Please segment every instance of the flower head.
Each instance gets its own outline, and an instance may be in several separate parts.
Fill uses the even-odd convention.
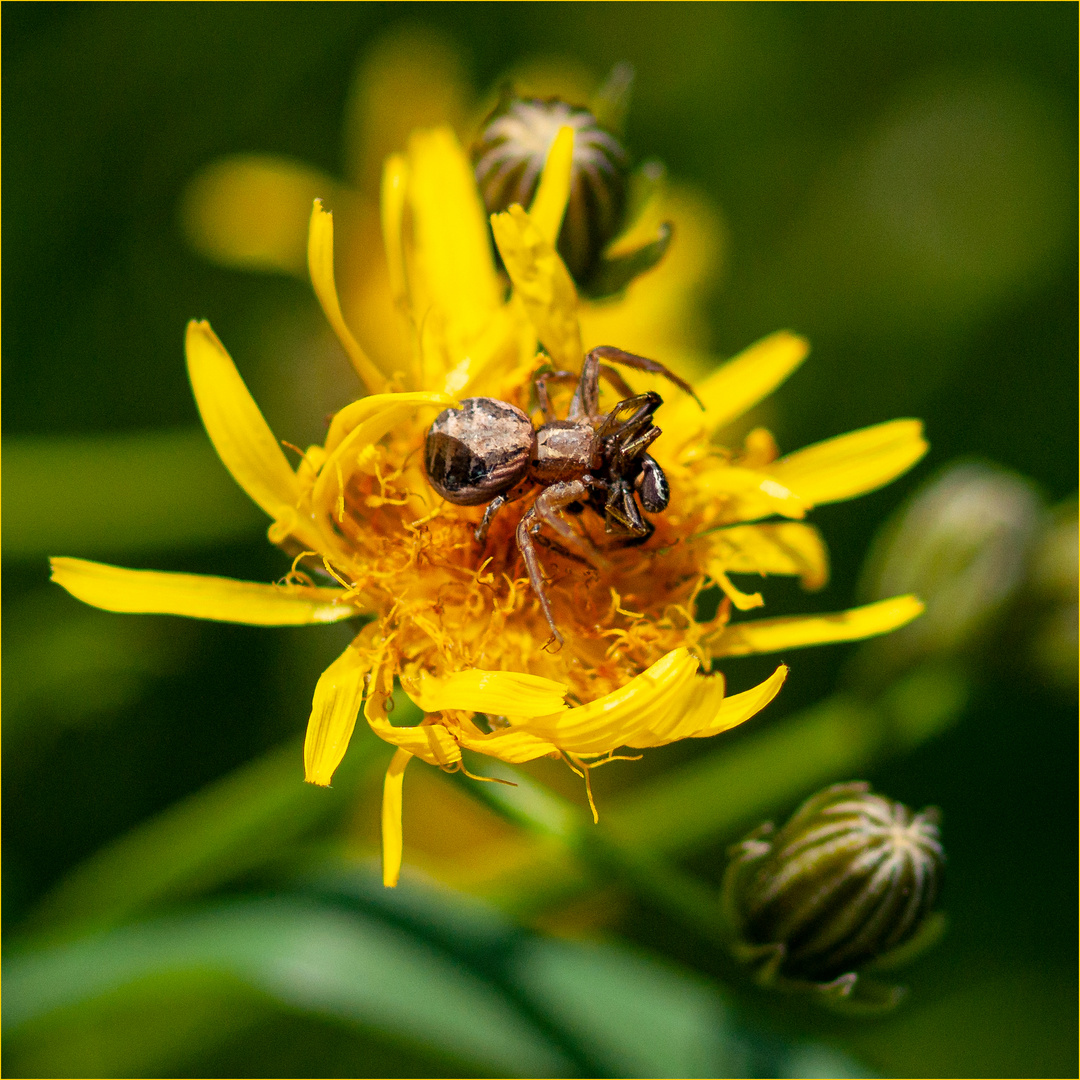
[[[575,285],[555,247],[571,191],[574,129],[564,125],[553,142],[532,203],[494,215],[490,224],[513,289],[507,294],[494,261],[485,213],[468,158],[449,128],[415,132],[405,153],[390,156],[383,173],[381,216],[387,272],[409,350],[386,358],[367,353],[344,318],[334,280],[333,219],[317,200],[310,221],[308,261],[314,291],[367,392],[332,418],[323,444],[308,447],[294,468],[271,432],[224,347],[205,321],[188,325],[186,348],[189,374],[203,422],[226,467],[272,521],[268,536],[294,558],[291,571],[276,585],[124,570],[72,559],[53,560],[54,578],[77,597],[110,610],[159,612],[258,624],[316,623],[373,615],[317,683],[305,746],[306,779],[328,785],[361,710],[374,733],[396,747],[384,793],[384,878],[395,884],[401,857],[400,799],[404,766],[414,756],[447,770],[462,768],[462,750],[474,750],[514,763],[557,754],[583,772],[623,747],[640,748],[719,733],[753,716],[778,693],[786,667],[750,691],[726,696],[723,676],[708,673],[715,658],[858,638],[894,629],[919,613],[919,601],[903,596],[837,615],[735,622],[730,615],[763,605],[763,596],[737,588],[729,574],[796,575],[811,589],[824,583],[828,568],[822,538],[802,520],[812,505],[851,497],[889,481],[919,459],[926,449],[917,421],[895,420],[781,458],[770,435],[755,430],[739,450],[715,444],[713,434],[773,389],[807,354],[803,340],[786,332],[769,337],[716,371],[697,388],[703,407],[646,373],[627,373],[634,390],[661,389],[669,400],[657,416],[666,432],[649,449],[670,480],[671,502],[645,544],[608,550],[601,565],[590,565],[557,548],[543,551],[551,608],[566,643],[550,651],[550,628],[512,535],[533,494],[503,508],[482,549],[474,535],[484,507],[455,506],[438,497],[422,471],[423,434],[436,413],[469,397],[490,396],[530,413],[532,377],[543,366],[580,371],[585,345]],[[417,727],[394,726],[388,711],[395,678],[427,716]],[[725,594],[714,616],[699,619],[697,600],[713,584]],[[595,530],[588,511],[570,529]]]

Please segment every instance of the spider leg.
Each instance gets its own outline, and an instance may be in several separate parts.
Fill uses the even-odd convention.
[[[475,539],[478,544],[483,547],[491,523],[498,510],[508,501],[504,494],[499,494],[486,507],[481,523],[474,532]]]
[[[654,527],[643,518],[630,485],[623,480],[611,488],[605,508],[605,530],[608,534],[617,536],[631,542],[648,538]]]
[[[663,400],[653,391],[622,400],[605,418],[596,430],[596,438],[604,438],[614,435],[634,435],[652,421],[651,417]]]
[[[620,451],[627,459],[633,459],[643,454],[646,449],[662,433],[662,429],[651,426],[634,436],[620,446]]]
[[[580,535],[558,515],[560,509],[574,502],[588,500],[589,489],[583,480],[557,482],[544,489],[521,519],[516,530],[516,540],[523,557],[531,584],[555,638],[561,646],[563,639],[555,624],[542,571],[532,536],[543,524],[549,525],[572,553],[581,555],[594,565],[604,568],[606,561],[592,543]]]
[[[555,418],[547,390],[547,383],[553,379],[560,382],[576,381],[578,377],[568,371],[548,371],[537,375],[533,381],[538,403],[546,422]]]
[[[692,396],[704,411],[704,405],[697,396],[690,384],[658,362],[611,346],[600,346],[590,351],[586,356],[582,376],[582,388],[586,387],[586,372],[594,371],[598,374],[591,375],[594,398],[596,390],[600,361],[605,360],[638,370],[661,375]]]
[[[635,392],[615,369],[606,365],[599,365],[598,371],[600,376],[624,399],[635,396]]]
[[[587,500],[589,489],[585,479],[557,482],[542,490],[525,516],[535,515],[530,524],[530,531],[535,532],[543,522],[553,530],[565,546],[600,569],[607,569],[607,564],[602,554],[590,540],[578,532],[558,512],[571,503]]]

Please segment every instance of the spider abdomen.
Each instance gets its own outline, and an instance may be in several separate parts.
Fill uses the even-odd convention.
[[[490,398],[471,398],[463,400],[461,409],[447,409],[436,418],[425,439],[424,467],[432,487],[447,500],[458,505],[471,506],[490,502],[524,477],[535,454],[537,438],[532,423],[524,412],[509,403]]]

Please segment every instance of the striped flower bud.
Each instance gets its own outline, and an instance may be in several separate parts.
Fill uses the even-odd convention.
[[[472,152],[477,181],[489,214],[502,211],[515,202],[527,208],[536,192],[547,155],[561,127],[574,127],[573,171],[569,201],[556,247],[578,285],[584,285],[597,270],[602,252],[622,227],[627,194],[628,156],[618,139],[600,125],[592,113],[555,98],[545,100],[512,98],[502,103],[487,120]]]
[[[944,861],[935,808],[914,814],[902,804],[872,793],[867,783],[844,783],[829,787],[809,799],[780,831],[765,825],[734,848],[725,883],[725,902],[736,936],[736,955],[755,966],[761,983],[778,979],[847,995],[856,983],[858,969],[909,946],[926,926],[940,886]]]

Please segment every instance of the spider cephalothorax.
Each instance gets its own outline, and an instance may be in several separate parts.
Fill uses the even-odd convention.
[[[604,360],[662,375],[692,395],[692,387],[659,363],[606,345],[588,352],[580,377],[565,371],[548,371],[535,378],[537,399],[545,421],[537,430],[525,413],[510,403],[490,398],[464,399],[461,409],[447,409],[437,417],[426,436],[424,462],[428,479],[437,492],[456,505],[488,505],[475,537],[483,545],[490,523],[499,508],[541,484],[541,489],[517,526],[516,539],[532,584],[556,640],[563,641],[553,619],[533,538],[543,524],[548,525],[564,548],[598,566],[606,565],[600,549],[562,517],[561,511],[590,507],[604,518],[606,532],[616,544],[643,543],[654,529],[641,512],[658,513],[666,508],[670,496],[664,472],[646,450],[661,433],[651,420],[663,400],[655,391],[635,395],[616,370],[600,362]],[[555,418],[547,390],[548,381],[578,381],[565,420]],[[607,415],[599,412],[599,381],[602,376],[623,398]]]

